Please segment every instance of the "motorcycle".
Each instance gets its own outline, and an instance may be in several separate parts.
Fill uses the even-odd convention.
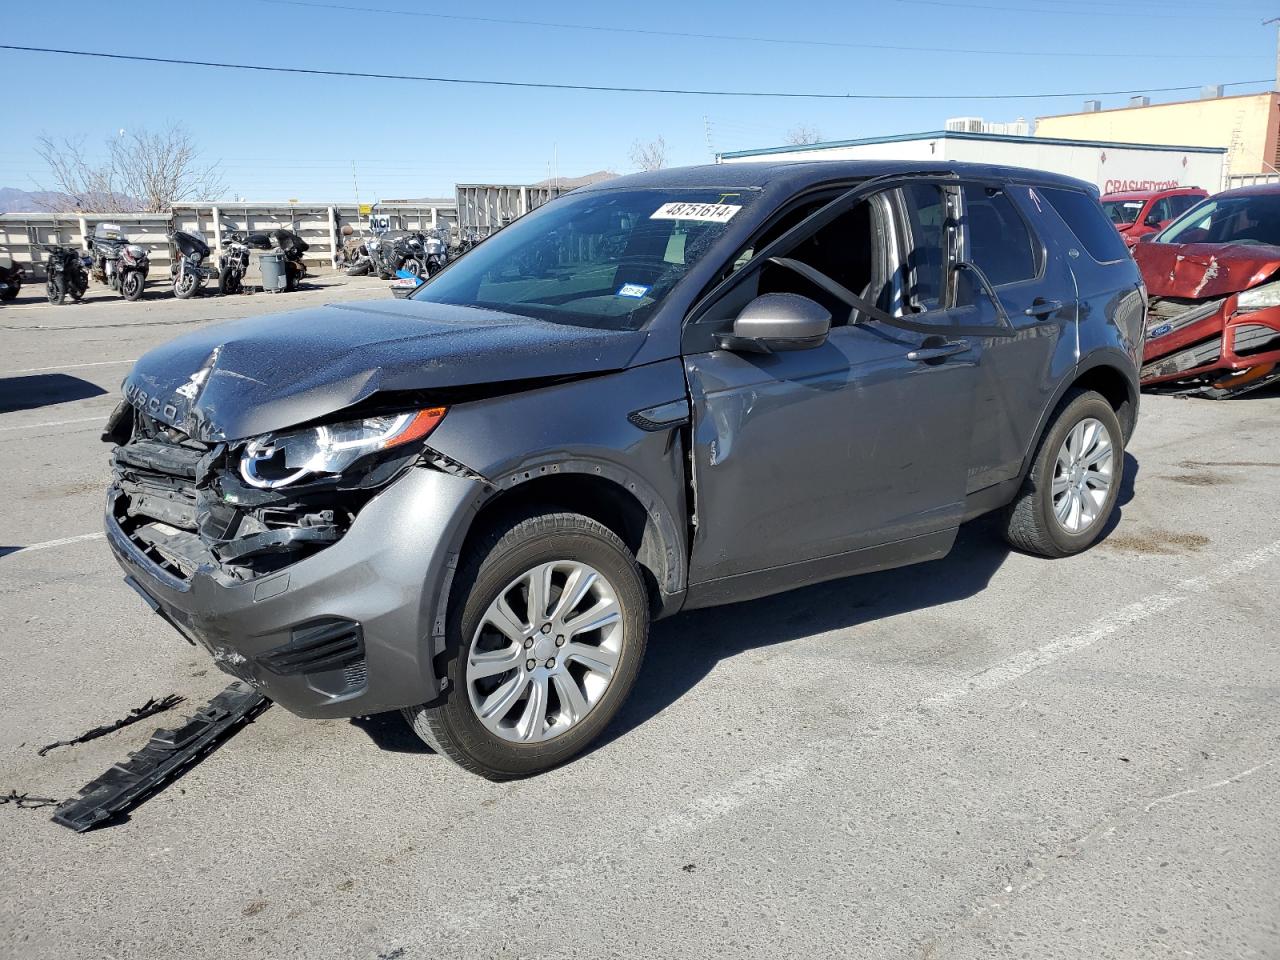
[[[50,304],[61,305],[68,294],[77,302],[82,299],[87,289],[89,281],[85,263],[80,252],[73,247],[57,245],[44,245],[43,249],[47,252],[46,266],[47,278],[47,296]]]
[[[285,290],[291,292],[297,290],[303,278],[308,275],[303,255],[310,245],[295,232],[281,228],[270,231],[251,233],[247,236],[247,243],[255,249],[285,254]]]
[[[175,231],[169,235],[171,250],[171,259],[170,270],[174,294],[178,299],[187,299],[199,292],[212,272],[202,264],[210,255],[210,248],[201,237],[182,231]]]
[[[6,254],[0,253],[0,302],[11,302],[18,296],[25,278],[25,272],[23,267],[13,261],[11,257]]]
[[[432,276],[445,266],[448,261],[449,245],[446,237],[442,237],[438,230],[432,230],[424,237],[424,248],[426,272],[428,277]]]
[[[218,264],[219,268],[219,292],[222,296],[240,292],[243,288],[243,279],[249,268],[249,247],[245,234],[237,232],[224,233]]]
[[[142,297],[150,264],[146,248],[130,242],[118,224],[100,223],[95,226],[94,235],[89,238],[91,261],[90,273],[93,279],[110,287],[121,294],[127,301],[136,301]]]

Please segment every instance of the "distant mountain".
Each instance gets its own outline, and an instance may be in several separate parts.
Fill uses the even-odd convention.
[[[0,189],[0,213],[65,212],[81,209],[87,213],[102,212],[101,207],[108,204],[95,204],[91,196],[83,206],[78,206],[74,199],[62,193],[50,191],[28,191],[16,188],[4,187]],[[142,209],[140,204],[123,195],[116,194],[117,203],[123,205],[125,209]]]
[[[43,191],[32,192],[16,188],[0,187],[0,213],[21,212],[39,212],[73,206],[64,195],[55,192]]]

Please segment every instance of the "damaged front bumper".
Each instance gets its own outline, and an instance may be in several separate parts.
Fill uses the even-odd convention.
[[[1280,307],[1241,313],[1237,308],[1236,295],[1211,299],[1155,298],[1151,300],[1144,364],[1141,370],[1141,386],[1167,392],[1202,395],[1220,398],[1248,392],[1280,378]]]
[[[348,717],[410,706],[434,699],[442,691],[432,662],[443,634],[443,609],[454,565],[452,553],[482,489],[476,480],[417,465],[369,499],[337,541],[273,572],[242,581],[229,576],[212,558],[202,559],[196,538],[182,538],[189,562],[173,564],[177,544],[164,551],[170,562],[159,561],[155,544],[122,526],[126,495],[117,482],[108,492],[105,518],[107,539],[131,586],[160,614],[190,640],[206,647],[222,670],[245,681],[293,713],[306,717]]]

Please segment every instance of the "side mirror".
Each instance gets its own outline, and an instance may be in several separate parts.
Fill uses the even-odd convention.
[[[1152,213],[1145,218],[1144,224],[1149,227],[1157,228],[1161,226],[1162,222],[1159,218],[1158,214]]]
[[[732,334],[720,334],[717,338],[720,348],[741,352],[767,353],[814,348],[825,342],[831,326],[831,313],[814,301],[801,295],[786,293],[774,293],[759,296],[746,305],[735,320]]]

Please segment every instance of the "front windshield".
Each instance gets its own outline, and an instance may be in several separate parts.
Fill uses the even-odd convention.
[[[1226,197],[1207,200],[1194,207],[1157,236],[1156,241],[1163,243],[1227,243],[1280,246],[1280,195]]]
[[[1144,204],[1144,201],[1122,200],[1107,201],[1103,200],[1102,205],[1104,211],[1114,225],[1128,225],[1134,223]]]
[[[631,189],[568,194],[499,231],[413,293],[413,299],[491,309],[554,322],[611,329],[637,329],[651,316],[668,293],[725,232],[729,223],[755,196],[750,190],[688,189]]]

